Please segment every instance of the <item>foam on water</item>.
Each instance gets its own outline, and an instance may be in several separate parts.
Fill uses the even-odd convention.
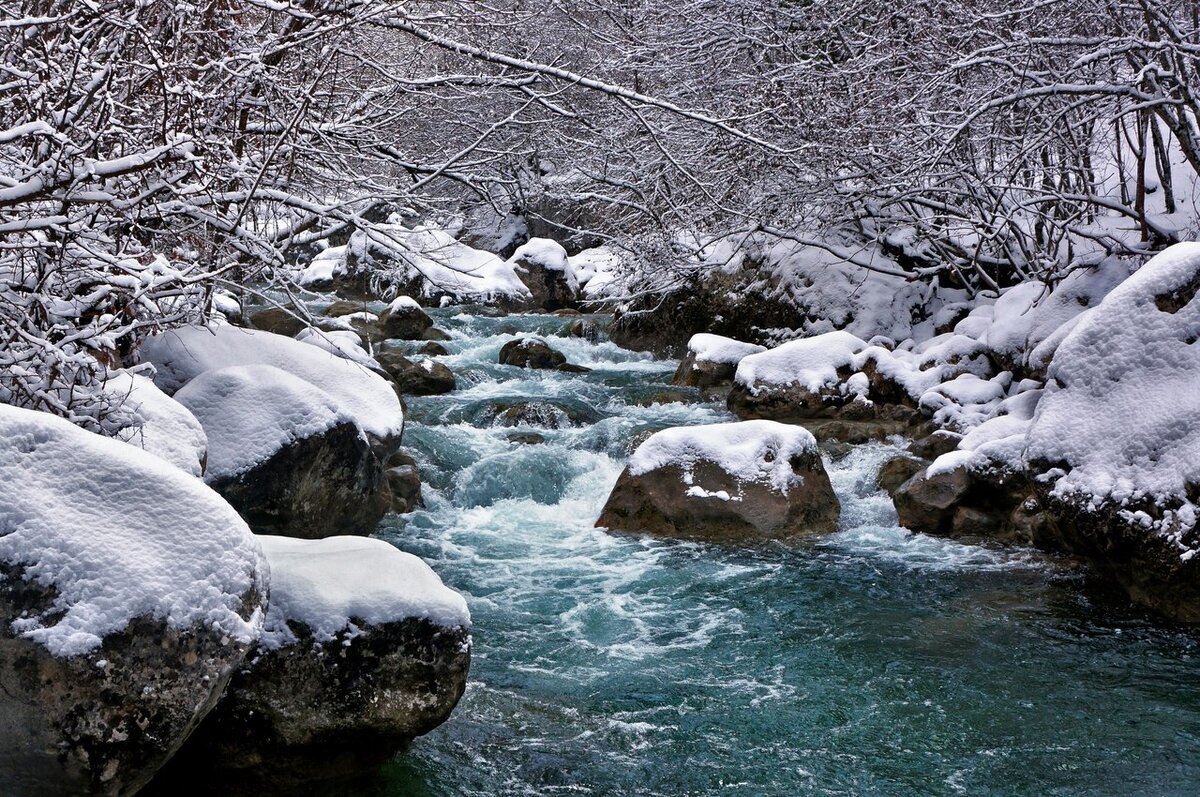
[[[808,546],[719,547],[607,533],[592,526],[624,464],[631,439],[647,430],[730,419],[719,404],[669,404],[637,408],[631,401],[668,382],[674,364],[577,339],[551,340],[574,362],[599,369],[583,376],[524,372],[495,364],[500,346],[517,332],[552,334],[574,320],[546,316],[485,318],[437,310],[439,325],[451,333],[449,365],[473,383],[449,395],[411,400],[407,441],[422,469],[428,509],[385,521],[379,535],[427,559],[447,583],[467,595],[475,625],[471,683],[455,715],[387,769],[385,781],[360,793],[396,795],[710,795],[1187,794],[1200,779],[1200,694],[1185,686],[1195,679],[1195,639],[1157,626],[1122,605],[1099,603],[1054,562],[1030,552],[995,550],[916,535],[898,527],[890,502],[875,486],[877,470],[899,445],[865,445],[827,466],[844,511],[839,532]],[[513,429],[493,427],[479,408],[489,400],[549,399],[595,410],[600,422],[576,428],[535,429],[547,442],[523,447],[507,440]]]

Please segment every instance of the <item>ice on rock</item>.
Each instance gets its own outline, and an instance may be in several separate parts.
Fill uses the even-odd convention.
[[[287,623],[296,622],[308,627],[317,641],[330,641],[345,629],[362,624],[375,625],[407,619],[421,619],[446,628],[470,627],[470,615],[463,596],[444,585],[435,572],[422,560],[378,539],[342,536],[316,540],[301,540],[287,537],[261,536],[257,537],[272,571],[270,599],[262,645],[270,650],[294,643],[297,639]]]
[[[634,451],[627,466],[630,475],[639,476],[667,466],[679,466],[687,477],[698,462],[711,462],[741,481],[769,484],[784,494],[803,479],[794,472],[791,461],[795,457],[815,452],[817,445],[814,436],[801,426],[783,424],[767,420],[752,420],[741,422],[670,428],[653,434]]]
[[[340,413],[350,418],[364,431],[382,438],[399,437],[403,427],[403,415],[398,397],[387,380],[363,366],[315,346],[264,331],[243,329],[224,324],[210,327],[190,326],[157,335],[144,342],[141,351],[143,358],[158,367],[155,383],[169,392],[177,390],[190,380],[207,371],[242,365],[263,365],[272,366],[309,383],[331,398]]]
[[[334,399],[308,382],[272,366],[252,365],[228,367],[205,372],[191,380],[174,396],[198,418],[208,435],[209,455],[206,478],[211,481],[237,476],[264,462],[281,449],[297,441],[317,435],[340,423],[352,422],[351,418],[340,410]]]
[[[120,441],[93,434],[48,414],[0,404],[0,562],[23,569],[26,577],[55,590],[54,606],[46,614],[21,618],[9,629],[13,634],[34,640],[58,656],[82,655],[98,649],[106,635],[122,630],[134,617],[151,616],[181,630],[199,622],[245,644],[258,638],[263,616],[242,617],[243,601],[250,592],[264,593],[265,566],[259,545],[236,512],[201,481],[149,453]]]

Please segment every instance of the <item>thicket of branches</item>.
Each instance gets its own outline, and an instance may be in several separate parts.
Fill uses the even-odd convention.
[[[1200,44],[1197,0],[1033,0],[1014,10],[983,0],[726,0],[389,3],[372,0],[0,0],[0,400],[53,411],[103,431],[115,424],[99,385],[149,331],[206,317],[213,290],[274,278],[318,241],[375,225],[397,209],[425,218],[483,207],[563,221],[562,208],[583,208],[565,223],[607,238],[670,241],[678,230],[708,236],[759,231],[834,249],[829,231],[853,229],[863,242],[904,240],[896,268],[915,279],[945,279],[974,288],[997,288],[1028,277],[1054,278],[1086,255],[1158,247],[1180,234],[1172,190],[1200,173]]]

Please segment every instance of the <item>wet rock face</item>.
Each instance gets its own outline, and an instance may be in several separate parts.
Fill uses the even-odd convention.
[[[768,483],[742,480],[721,468],[717,463],[705,461],[696,464],[689,480],[680,465],[668,465],[637,476],[631,475],[628,469],[621,474],[596,525],[620,531],[720,542],[742,542],[772,539],[794,539],[830,533],[836,530],[840,506],[818,454],[814,451],[792,458],[791,469],[803,478],[803,483],[792,486],[785,494]]]
[[[553,348],[546,341],[536,338],[519,338],[505,344],[501,349],[499,355],[500,364],[533,369],[556,370],[567,364],[567,359],[565,355]]]
[[[180,785],[204,784],[213,793],[257,794],[267,785],[273,790],[360,774],[361,769],[383,763],[414,739],[441,724],[448,717],[465,690],[470,658],[470,636],[463,628],[444,628],[423,620],[411,619],[375,625],[362,625],[327,642],[315,641],[304,626],[292,623],[300,641],[275,650],[257,650],[229,684],[224,698],[156,782],[155,793],[177,793]]]
[[[680,363],[672,379],[672,384],[679,386],[694,387],[703,389],[732,383],[738,364],[706,361],[697,361],[695,352],[688,351]]]
[[[386,351],[378,355],[377,360],[392,379],[398,392],[404,395],[439,395],[453,391],[456,386],[456,380],[452,371],[445,365],[430,359],[414,361],[395,352]]]
[[[891,494],[901,525],[913,531],[974,542],[1035,546],[1054,551],[1067,550],[1055,519],[1038,496],[1027,474],[1002,470],[980,473],[962,467],[930,476],[924,468],[896,487],[893,480],[890,485],[881,484]]]
[[[0,795],[132,795],[153,776],[218,700],[229,677],[245,657],[246,647],[209,628],[173,629],[160,620],[136,617],[123,631],[108,635],[99,649],[87,655],[64,658],[51,656],[41,644],[11,635],[13,620],[51,609],[54,591],[25,580],[15,568],[0,569]],[[263,606],[262,596],[256,593],[244,595],[244,617]]]
[[[341,423],[324,432],[295,442],[281,449],[261,464],[237,476],[213,481],[209,484],[239,512],[255,532],[313,539],[340,534],[369,534],[390,507],[391,500],[383,467],[369,443],[363,440],[355,424]]]

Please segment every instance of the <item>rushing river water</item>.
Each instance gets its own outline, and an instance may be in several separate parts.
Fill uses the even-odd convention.
[[[1171,629],[1086,589],[1071,569],[1031,552],[988,550],[906,533],[874,482],[876,468],[897,448],[881,444],[863,447],[828,467],[844,508],[840,532],[809,546],[717,547],[608,534],[592,527],[636,434],[667,426],[730,420],[722,407],[710,404],[636,405],[668,382],[675,364],[576,338],[551,339],[572,361],[595,369],[583,376],[497,366],[498,351],[516,329],[560,333],[570,320],[543,316],[483,318],[442,310],[436,320],[453,335],[445,362],[458,374],[460,389],[450,395],[410,400],[406,444],[420,460],[428,509],[385,521],[379,535],[424,558],[469,601],[474,621],[474,657],[468,690],[452,718],[388,767],[383,782],[352,793],[401,797],[456,795],[1200,795],[1200,636]],[[579,428],[515,430],[491,425],[491,403],[544,398],[599,419]],[[537,431],[546,443],[526,446],[508,440],[513,431]]]

